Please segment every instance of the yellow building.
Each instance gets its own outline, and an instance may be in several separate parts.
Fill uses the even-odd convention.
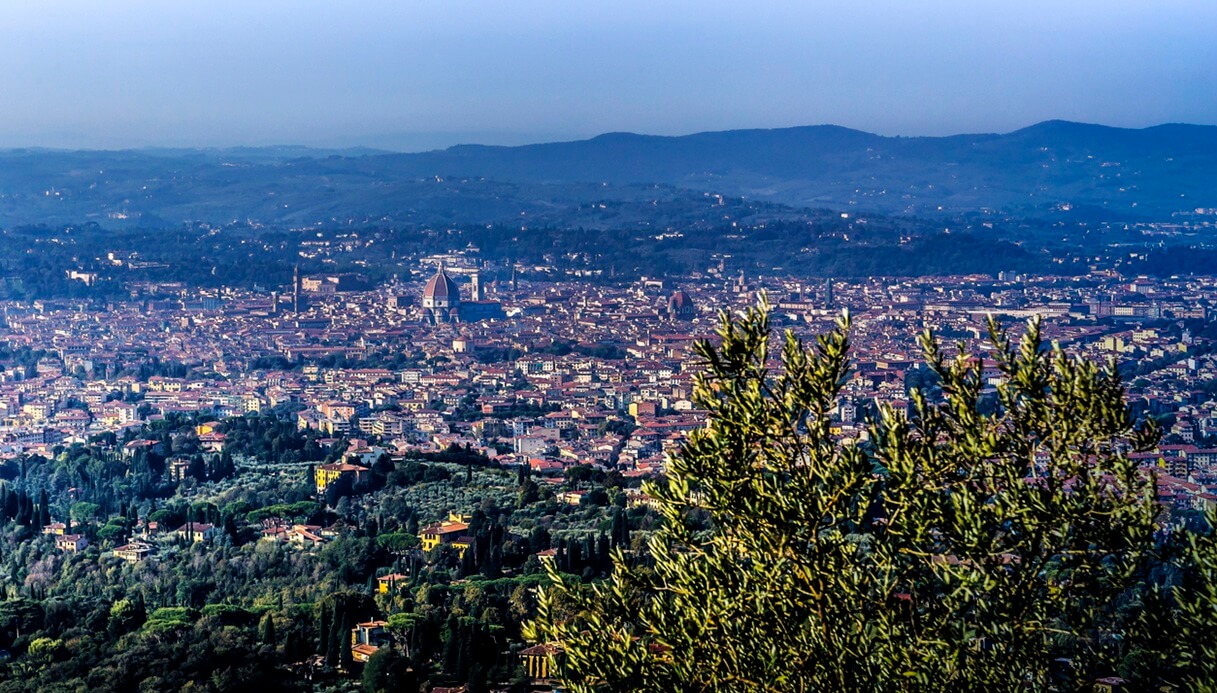
[[[471,543],[471,538],[467,536],[469,516],[464,515],[450,514],[449,519],[423,528],[419,535],[423,551],[429,551],[441,545],[450,545],[457,549],[461,556]]]
[[[351,478],[352,483],[358,482],[361,476],[369,471],[365,467],[343,463],[319,465],[315,471],[315,482],[318,495],[323,495],[330,485],[345,477]]]
[[[408,584],[409,576],[402,574],[395,573],[378,577],[378,592],[381,594],[387,594],[398,591],[399,587]]]
[[[657,409],[655,402],[638,401],[629,403],[628,412],[631,417],[637,418],[640,416],[655,416]]]
[[[67,534],[67,527],[64,523],[56,522],[44,526],[42,530],[42,534],[47,535],[51,535],[62,536]]]

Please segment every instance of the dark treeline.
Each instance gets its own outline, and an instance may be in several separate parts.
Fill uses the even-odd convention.
[[[543,266],[563,274],[568,270],[599,270],[600,281],[704,272],[724,256],[732,257],[729,270],[811,276],[925,275],[997,272],[1003,270],[1068,272],[1070,267],[1052,264],[1045,253],[1033,253],[1014,243],[962,233],[944,234],[940,226],[912,219],[876,218],[857,220],[822,211],[803,211],[796,214],[740,216],[737,221],[709,222],[699,216],[676,226],[680,232],[657,232],[650,222],[593,228],[544,225],[523,228],[496,224],[446,227],[443,233],[415,225],[398,227],[368,225],[323,233],[323,255],[303,263],[302,272],[358,271],[375,283],[396,276],[407,276],[418,267],[406,258],[473,244],[489,259],[511,259],[532,267]],[[289,284],[305,240],[298,232],[236,224],[218,227],[201,224],[163,227],[107,229],[93,223],[60,227],[24,226],[0,230],[0,237],[9,252],[0,261],[0,294],[16,298],[89,298],[104,300],[126,297],[131,281],[180,282],[193,287],[275,287]],[[71,271],[91,274],[90,283],[68,277]]]

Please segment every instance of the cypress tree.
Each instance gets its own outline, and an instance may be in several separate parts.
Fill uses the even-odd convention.
[[[344,647],[345,643],[342,632],[344,620],[344,612],[336,598],[330,605],[331,612],[329,622],[329,632],[327,640],[326,661],[327,666],[336,667],[341,664],[341,651],[350,649]]]
[[[340,631],[336,633],[335,640],[341,643],[339,654],[339,659],[342,670],[351,671],[354,665],[350,642],[350,634],[355,625],[353,611],[344,605],[342,612],[342,619],[335,619],[340,625]]]
[[[465,549],[461,557],[460,569],[461,577],[467,577],[473,574],[477,571],[477,567],[475,559],[475,553],[476,545]]]
[[[621,508],[617,508],[614,514],[613,527],[614,534],[613,538],[615,546],[628,548],[631,541],[629,521],[625,511]]]
[[[264,617],[262,623],[262,629],[261,638],[263,643],[273,648],[277,645],[277,640],[273,616],[268,612]]]
[[[473,641],[476,626],[472,623],[466,624],[461,623],[458,632],[459,634],[456,666],[453,673],[457,680],[466,680],[472,663]]]
[[[283,655],[286,661],[295,661],[299,647],[297,643],[296,629],[292,628],[286,632],[284,638]]]
[[[486,577],[493,579],[497,578],[501,576],[501,567],[502,563],[501,550],[500,546],[496,544],[491,549],[485,563],[482,567],[482,574]]]
[[[580,541],[576,540],[569,542],[567,549],[567,570],[570,572],[581,572],[583,565],[583,555],[581,549]]]
[[[570,567],[570,560],[565,539],[561,537],[557,539],[555,546],[556,552],[556,561],[559,572],[571,572]]]
[[[43,527],[51,523],[50,522],[49,503],[45,487],[41,487],[39,493],[39,520],[37,524],[38,527]]]
[[[24,493],[18,492],[18,511],[16,520],[18,525],[30,525],[32,520],[32,511],[30,499]]]
[[[327,657],[326,665],[333,666],[336,662],[329,662],[329,641],[331,634],[331,630],[330,623],[331,613],[329,605],[322,601],[318,621],[318,642],[317,651]]]
[[[606,535],[601,531],[596,540],[597,571],[602,572],[606,572],[611,569],[610,548],[609,541]]]
[[[446,624],[447,636],[444,657],[444,670],[449,673],[455,673],[459,664],[461,645],[460,640],[461,628],[458,618],[454,615],[450,615]]]

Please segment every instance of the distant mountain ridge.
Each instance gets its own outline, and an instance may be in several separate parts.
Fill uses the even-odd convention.
[[[1217,205],[1217,127],[1177,124],[1131,129],[1049,120],[1008,134],[982,134],[939,137],[887,137],[831,125],[765,130],[739,130],[666,137],[613,133],[582,141],[512,147],[460,146],[437,152],[403,156],[403,164],[412,170],[444,170],[456,174],[538,182],[601,181],[618,184],[660,182],[685,187],[758,197],[795,205],[857,206],[861,208],[925,213],[943,205],[953,211],[990,208],[1021,212],[1044,212],[1064,206],[1088,205],[1133,215],[1154,215]]]
[[[0,151],[0,222],[142,219],[160,221],[254,219],[267,223],[293,223],[347,217],[400,218],[408,211],[416,221],[438,208],[448,220],[496,221],[535,207],[540,197],[550,206],[595,199],[597,186],[661,185],[798,206],[923,215],[991,210],[1019,215],[1162,219],[1199,208],[1217,208],[1217,126],[1170,124],[1134,129],[1049,120],[1007,134],[977,134],[940,137],[888,137],[831,125],[709,132],[673,137],[610,132],[587,140],[515,146],[461,145],[429,152],[398,155],[367,150],[312,150],[297,147],[190,150],[61,151],[28,149]]]

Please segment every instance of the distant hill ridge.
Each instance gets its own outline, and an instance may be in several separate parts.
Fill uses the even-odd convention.
[[[1217,208],[1217,126],[1169,124],[1133,129],[1052,120],[1004,134],[969,134],[938,137],[887,137],[833,125],[722,131],[671,137],[612,132],[585,140],[514,146],[461,145],[429,152],[402,154],[360,150],[311,150],[299,147],[183,150],[67,151],[29,149],[0,151],[0,220],[11,222],[52,218],[114,216],[116,209],[165,220],[254,217],[271,223],[320,215],[384,214],[396,208],[424,208],[439,190],[420,181],[455,177],[478,178],[522,186],[519,194],[533,194],[540,183],[552,194],[563,186],[660,184],[795,205],[923,215],[988,210],[1031,215],[1085,214],[1092,217],[1160,219],[1199,208]],[[503,205],[488,205],[487,215],[505,214]],[[461,192],[445,188],[442,194],[459,202]],[[267,205],[267,196],[275,196],[285,204]]]
[[[1160,207],[1159,187],[1181,186],[1180,193],[1170,194],[1172,210],[1181,192],[1209,193],[1201,202],[1214,204],[1212,184],[1217,173],[1217,126],[1167,124],[1138,130],[1051,120],[1006,134],[976,134],[939,137],[888,137],[831,125],[764,130],[737,130],[668,137],[612,133],[581,141],[512,147],[462,146],[422,154],[400,155],[404,166],[414,170],[446,170],[451,173],[543,182],[598,181],[617,183],[661,182],[698,188],[722,188],[797,204],[813,203],[824,196],[837,203],[849,203],[847,192],[862,186],[862,193],[903,188],[925,182],[945,190],[934,197],[955,207],[1010,206],[1009,193],[1025,191],[1031,197],[1046,182],[1048,201]],[[1128,168],[1120,178],[1142,187],[1153,185],[1144,197],[1113,195],[1121,187],[1100,171],[1117,164]]]

